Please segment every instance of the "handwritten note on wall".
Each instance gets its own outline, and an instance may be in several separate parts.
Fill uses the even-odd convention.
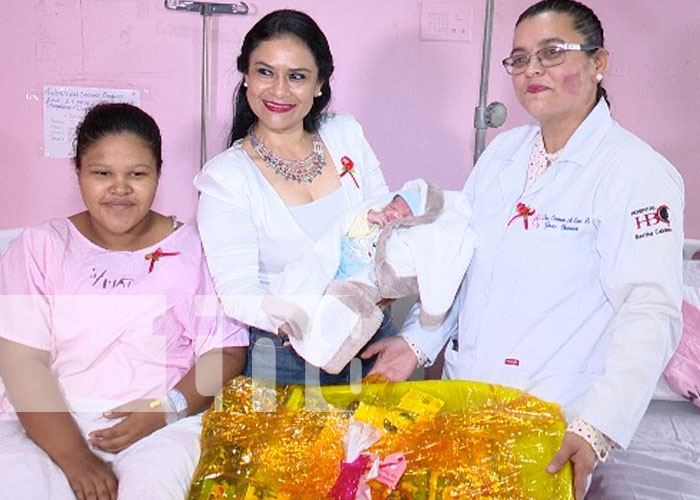
[[[69,158],[75,155],[74,145],[75,131],[76,127],[84,117],[88,109],[99,102],[125,102],[139,106],[140,100],[140,94],[138,90],[45,85],[44,90],[44,148],[45,156],[57,158]]]

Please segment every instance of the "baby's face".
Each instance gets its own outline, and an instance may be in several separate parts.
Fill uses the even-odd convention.
[[[388,218],[389,222],[399,219],[407,218],[413,215],[411,209],[406,201],[402,197],[397,195],[388,205],[386,205],[382,211],[384,215]]]

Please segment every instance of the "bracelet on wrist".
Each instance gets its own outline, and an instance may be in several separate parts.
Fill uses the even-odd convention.
[[[173,388],[166,393],[164,397],[151,403],[152,408],[162,405],[162,409],[166,424],[169,425],[187,416],[188,403],[183,394],[177,389]]]

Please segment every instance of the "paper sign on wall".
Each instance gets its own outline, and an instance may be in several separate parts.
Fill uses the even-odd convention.
[[[140,91],[127,89],[95,88],[68,86],[59,86],[45,85],[44,90],[44,148],[45,156],[59,158],[71,158],[75,155],[74,145],[75,131],[76,127],[84,117],[88,109],[99,102],[125,102],[139,106],[140,100]]]

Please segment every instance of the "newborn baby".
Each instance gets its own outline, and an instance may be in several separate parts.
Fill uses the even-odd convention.
[[[376,332],[382,321],[385,312],[377,305],[381,300],[420,295],[420,322],[427,326],[439,324],[451,305],[470,261],[477,239],[471,227],[471,208],[465,195],[457,191],[445,191],[420,179],[407,182],[398,192],[381,196],[355,210],[320,238],[303,259],[290,263],[271,285],[261,308],[275,323],[275,329],[287,334],[295,351],[310,363],[330,373],[336,373],[349,362]]]
[[[419,215],[421,211],[421,197],[419,191],[414,189],[403,189],[395,194],[391,202],[380,208],[376,207],[365,210],[358,214],[352,222],[348,231],[341,239],[341,246],[340,263],[335,279],[347,279],[369,265],[373,265],[376,251],[376,243],[384,227],[393,221]]]

